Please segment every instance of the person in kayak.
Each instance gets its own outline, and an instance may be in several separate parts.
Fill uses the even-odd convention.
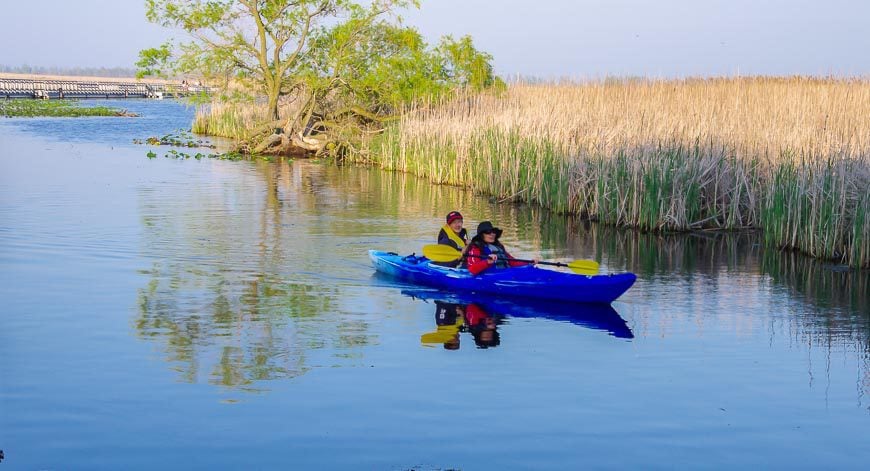
[[[468,240],[467,231],[463,226],[463,216],[457,211],[452,211],[446,215],[446,223],[441,229],[438,234],[437,241],[438,244],[450,246],[461,252],[461,256],[465,255],[468,249]],[[461,258],[455,261],[435,263],[442,266],[456,267],[460,264]]]
[[[502,233],[501,229],[493,226],[490,221],[482,221],[477,228],[477,233],[468,246],[467,255],[465,265],[472,274],[476,275],[492,267],[499,268],[505,268],[528,265],[528,263],[516,261],[506,250],[499,240]]]

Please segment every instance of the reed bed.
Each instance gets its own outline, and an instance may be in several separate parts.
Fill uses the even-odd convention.
[[[503,95],[481,94],[407,110],[398,124],[370,142],[367,151],[348,157],[352,161],[421,175],[437,183],[466,186],[502,199],[539,203],[554,210],[574,213],[610,224],[654,231],[761,228],[769,244],[860,267],[870,267],[870,86],[870,81],[792,77],[715,79],[604,81],[579,84],[511,85]]]
[[[267,114],[265,106],[260,106],[256,103],[238,103],[232,102],[226,103],[214,102],[206,105],[202,105],[197,108],[192,127],[193,133],[231,138],[237,140],[245,139],[250,132],[266,120]]]
[[[262,100],[236,101],[227,102],[216,100],[211,103],[199,106],[196,111],[192,128],[193,133],[215,136],[225,137],[239,141],[249,138],[251,134],[257,132],[264,124],[269,122],[266,102]],[[278,105],[281,116],[287,116],[297,108],[298,104],[291,100],[286,100]]]

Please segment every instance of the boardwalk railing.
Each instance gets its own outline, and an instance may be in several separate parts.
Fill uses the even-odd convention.
[[[209,87],[200,85],[190,85],[186,83],[166,83],[126,81],[116,79],[103,81],[86,79],[82,80],[77,80],[73,78],[55,79],[21,78],[0,77],[0,98],[40,98],[44,99],[55,98],[155,98],[187,96],[204,92],[209,93],[213,90]]]

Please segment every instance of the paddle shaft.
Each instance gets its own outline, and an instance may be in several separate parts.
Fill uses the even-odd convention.
[[[520,259],[512,258],[514,259],[507,259],[510,260],[516,261],[520,262],[535,263],[543,265],[557,266],[564,267],[568,267],[569,265],[565,263],[557,262],[537,261],[536,263],[534,260]]]
[[[573,270],[588,270],[590,268],[573,266],[569,264],[565,263],[557,262],[539,261],[535,262],[535,260],[510,258],[508,261],[514,261],[523,262],[541,265],[557,266],[562,267],[567,267]],[[578,272],[585,274],[590,274],[583,271]]]
[[[448,262],[460,260],[467,258],[468,254],[461,254],[459,250],[447,245],[426,245],[423,249],[424,255],[437,262]],[[552,266],[566,267],[576,271],[578,270],[585,271],[598,271],[598,263],[591,260],[576,260],[568,263],[540,261],[536,263],[540,264]],[[535,263],[533,260],[525,259],[509,259],[527,263]],[[504,260],[506,258],[502,255],[500,259]],[[486,256],[481,256],[482,259],[486,259]]]
[[[524,262],[529,263],[534,263],[546,265],[568,267],[568,264],[557,262],[552,262],[540,261],[536,262],[533,260],[528,259],[524,259],[508,258],[499,256],[499,259],[510,261]],[[489,257],[483,256],[478,257],[482,259],[486,259]],[[460,258],[466,258],[470,255],[466,254]]]

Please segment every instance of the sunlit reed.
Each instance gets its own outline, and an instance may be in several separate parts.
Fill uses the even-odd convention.
[[[263,130],[264,123],[269,123],[268,114],[266,103],[259,100],[224,102],[216,100],[210,104],[199,106],[196,111],[192,128],[194,133],[231,138],[235,140],[244,140]],[[288,100],[279,106],[281,116],[287,116],[297,108],[299,104]]]
[[[870,81],[794,77],[662,81],[650,80],[604,81],[580,84],[512,85],[504,95],[471,95],[405,112],[400,122],[371,143],[367,151],[351,157],[354,161],[425,176],[434,182],[466,186],[501,199],[527,201],[612,224],[650,230],[676,230],[764,228],[767,243],[858,266],[870,267],[870,189]]]

